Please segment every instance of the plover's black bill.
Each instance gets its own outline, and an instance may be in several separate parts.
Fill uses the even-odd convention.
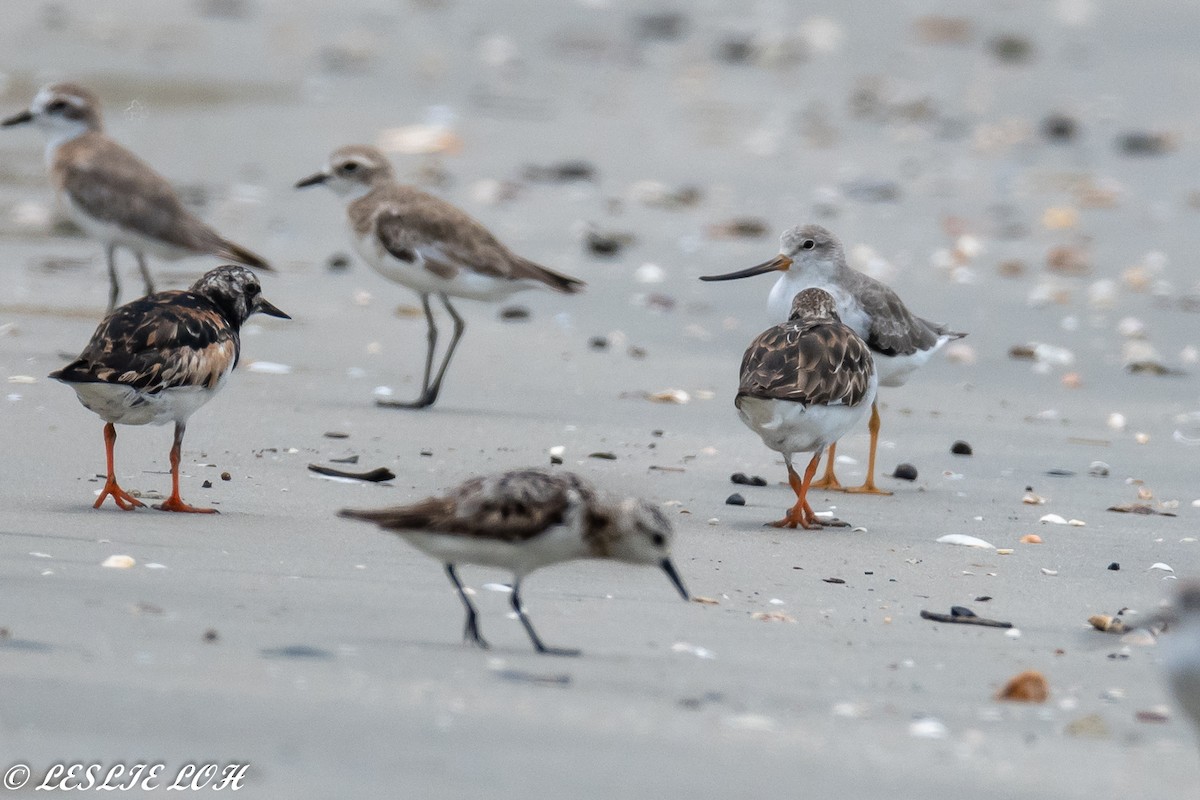
[[[781,254],[766,262],[740,271],[714,276],[700,276],[701,281],[719,281],[734,280],[753,276],[773,271],[786,271],[792,263],[791,259]]]
[[[678,590],[685,601],[690,601],[690,596],[682,580],[670,559],[664,558],[659,564],[661,568],[667,575],[673,584]]]
[[[34,119],[32,113],[27,109],[5,119],[0,123],[0,127],[10,127],[30,122]]]
[[[324,183],[328,180],[328,175],[322,172],[319,172],[300,180],[295,184],[295,188],[304,188]]]

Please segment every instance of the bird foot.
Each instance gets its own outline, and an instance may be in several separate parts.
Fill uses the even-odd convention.
[[[210,508],[202,508],[191,506],[185,503],[177,496],[172,496],[162,503],[154,506],[157,510],[174,512],[193,513],[214,514],[219,513],[216,509]]]
[[[408,409],[413,410],[426,408],[433,405],[436,399],[436,395],[423,395],[414,401],[402,401],[386,399],[377,399],[375,404],[379,407],[397,409]]]
[[[835,476],[827,476],[813,482],[810,486],[810,490],[841,491],[848,491],[848,489],[839,482]]]
[[[894,492],[880,489],[872,482],[868,481],[862,485],[853,487],[846,487],[843,491],[852,494],[866,494],[882,496],[891,496]]]
[[[109,478],[92,508],[100,508],[106,498],[111,496],[116,504],[120,509],[128,511],[140,507],[145,507],[145,504],[120,488],[115,479]]]
[[[794,515],[790,512],[785,518],[766,524],[772,527],[793,529],[800,527],[806,530],[819,530],[823,528],[825,524],[815,518],[808,520],[802,515]]]
[[[543,646],[537,649],[538,654],[565,657],[577,657],[581,655],[582,651],[578,649],[549,647]]]

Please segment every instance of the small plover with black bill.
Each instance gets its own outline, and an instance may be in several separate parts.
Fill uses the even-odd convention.
[[[473,217],[447,202],[414,187],[398,183],[387,157],[373,146],[347,146],[334,152],[323,170],[297,182],[297,189],[323,184],[348,201],[348,221],[353,244],[362,258],[381,275],[418,293],[427,323],[427,348],[421,392],[415,401],[378,400],[379,405],[397,408],[425,408],[436,402],[447,368],[465,328],[465,322],[451,304],[450,297],[496,302],[522,290],[540,288],[573,295],[583,289],[583,282],[548,269],[513,253]],[[436,373],[432,370],[438,335],[431,304],[436,295],[453,321],[453,334]]]
[[[865,341],[839,319],[833,297],[825,290],[810,288],[798,293],[792,302],[789,320],[764,332],[748,347],[743,358],[735,404],[743,422],[760,436],[766,446],[783,454],[791,486],[798,500],[783,519],[770,523],[776,527],[815,529],[823,527],[806,498],[824,448],[831,445],[861,420],[867,407],[873,403],[878,385],[874,363]],[[813,452],[802,479],[792,465],[793,453]],[[823,524],[845,524],[835,521]]]
[[[167,180],[105,133],[99,102],[93,93],[73,83],[55,83],[39,90],[28,109],[7,118],[0,125],[6,127],[32,123],[46,132],[46,161],[53,184],[67,213],[86,233],[104,243],[110,280],[109,312],[115,307],[121,290],[116,264],[116,250],[122,246],[135,254],[147,295],[154,292],[153,280],[146,262],[147,252],[172,260],[186,256],[209,255],[262,270],[272,269],[263,258],[226,239],[187,210]]]
[[[1198,743],[1200,743],[1200,582],[1190,582],[1181,586],[1173,611],[1167,615],[1168,623],[1166,630],[1160,639],[1163,665],[1167,674],[1168,682],[1178,705],[1189,718],[1194,728]]]
[[[617,498],[605,495],[575,473],[526,469],[470,479],[439,497],[432,497],[410,505],[374,510],[341,510],[340,516],[374,522],[440,562],[466,609],[464,638],[481,647],[489,647],[479,630],[476,610],[457,575],[457,564],[470,564],[508,569],[512,574],[510,604],[539,654],[578,655],[579,651],[548,647],[542,642],[524,610],[520,594],[523,578],[536,569],[576,559],[606,559],[660,567],[686,601],[690,597],[670,557],[673,528],[665,515],[652,504],[634,497]]]
[[[107,481],[93,507],[99,508],[109,495],[123,511],[145,505],[118,486],[114,465],[115,425],[175,424],[173,444],[169,456],[172,479],[172,495],[156,508],[168,511],[212,513],[216,510],[189,506],[180,498],[179,469],[182,442],[188,418],[220,389],[240,358],[240,328],[249,316],[257,312],[286,319],[291,318],[262,297],[258,278],[245,267],[226,265],[206,273],[187,291],[162,291],[120,306],[102,321],[79,358],[48,376],[72,386],[83,405],[103,419],[107,464]]]
[[[874,359],[879,386],[900,387],[947,342],[967,335],[913,315],[894,291],[884,284],[851,268],[847,263],[842,245],[836,236],[822,226],[810,224],[791,228],[782,234],[780,255],[759,265],[727,274],[701,277],[705,281],[721,281],[738,279],[776,271],[783,273],[770,292],[767,308],[772,319],[788,320],[794,296],[801,290],[812,287],[822,289],[833,296],[840,319],[866,341]],[[892,493],[877,487],[874,476],[880,424],[878,408],[873,400],[871,408],[869,460],[866,481],[858,487],[842,487],[834,472],[837,445],[831,443],[825,476],[812,485],[817,488],[886,495]]]

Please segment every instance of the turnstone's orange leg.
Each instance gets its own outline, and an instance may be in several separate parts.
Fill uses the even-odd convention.
[[[157,510],[192,513],[218,513],[216,509],[192,507],[183,502],[180,495],[179,480],[179,467],[181,456],[181,445],[186,425],[182,423],[176,423],[175,434],[173,445],[169,455],[171,467],[172,483],[173,487],[171,496],[164,502],[155,506]]]
[[[865,482],[861,486],[846,488],[846,492],[859,494],[892,495],[891,491],[879,489],[874,482],[877,444],[880,426],[880,418],[877,407],[877,403],[872,403],[872,412],[869,423],[870,439],[868,474]]]
[[[109,421],[104,428],[104,436],[106,448],[107,474],[106,483],[93,507],[100,508],[106,498],[111,496],[117,506],[123,510],[131,510],[137,507],[145,507],[144,503],[130,495],[119,487],[115,478],[114,459],[114,451],[116,436],[115,425]]]
[[[807,530],[821,529],[823,526],[807,502],[807,492],[814,476],[822,453],[818,450],[810,460],[803,479],[797,474],[790,462],[790,458],[785,458],[789,477],[789,483],[797,497],[797,501],[784,518],[778,521],[770,523],[773,527],[783,527],[792,528],[801,527]]]
[[[835,474],[836,442],[829,446],[825,472],[823,476],[812,483],[811,488],[835,491],[845,491],[846,488],[839,482]]]

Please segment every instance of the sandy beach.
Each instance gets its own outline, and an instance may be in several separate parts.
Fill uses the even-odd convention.
[[[36,130],[0,130],[0,444],[0,770],[28,764],[27,797],[54,763],[162,763],[167,777],[189,764],[249,764],[240,796],[269,798],[788,797],[1077,800],[1193,797],[1200,778],[1197,738],[1164,686],[1154,636],[1101,634],[1087,623],[1097,613],[1144,620],[1200,569],[1200,283],[1194,260],[1200,176],[1200,8],[1185,2],[784,3],[407,0],[403,2],[104,0],[88,4],[6,3],[0,41],[0,117],[22,110],[42,83],[72,79],[101,96],[110,133],[173,181],[199,216],[277,265],[262,281],[265,296],[294,319],[252,318],[242,333],[242,362],[221,394],[191,418],[183,451],[183,496],[222,511],[212,518],[92,507],[104,465],[102,423],[47,374],[76,355],[102,317],[108,290],[102,246],[61,227]],[[813,532],[764,528],[794,501],[781,460],[739,422],[733,406],[742,351],[767,326],[768,276],[717,285],[696,280],[773,258],[784,228],[816,221],[842,236],[854,265],[892,285],[915,313],[970,333],[898,389],[881,389],[880,498],[814,491],[811,502],[854,526]],[[547,643],[583,648],[579,659],[538,657],[509,611],[504,572],[464,566],[492,651],[461,643],[462,610],[439,565],[395,538],[335,512],[418,500],[481,472],[546,465],[558,446],[565,464],[606,488],[662,502],[676,527],[675,561],[697,602],[684,603],[657,570],[580,561],[536,573],[523,584],[524,603]],[[436,406],[417,412],[377,409],[374,397],[417,394],[426,338],[416,295],[376,275],[350,251],[342,202],[326,191],[292,189],[337,147],[357,141],[384,146],[401,177],[462,206],[520,254],[589,283],[579,297],[526,292],[501,305],[460,302],[468,328]],[[154,497],[169,491],[170,427],[120,427],[116,466],[123,485]],[[383,484],[323,479],[306,468],[350,456],[398,476]],[[1046,703],[997,702],[998,689],[1023,670],[1039,670],[1050,684]],[[219,261],[150,262],[164,288],[182,288]],[[839,445],[843,482],[865,475],[866,424]],[[925,621],[955,605],[1015,626],[1010,630]],[[585,244],[588,230],[619,240],[618,253],[597,255]],[[130,255],[121,254],[126,299],[141,286]],[[948,533],[981,538],[998,550],[937,543]],[[764,487],[731,484],[736,472],[765,477]],[[915,482],[889,477],[900,462],[916,466]],[[587,165],[588,179],[561,179],[568,163]],[[1142,504],[1155,514],[1113,513],[1119,504]],[[114,554],[136,561],[127,569],[102,567]]]

